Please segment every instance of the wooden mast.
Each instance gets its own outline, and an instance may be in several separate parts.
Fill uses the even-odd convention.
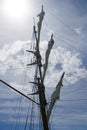
[[[37,25],[38,25],[38,33],[36,30],[34,25],[34,33],[36,41],[36,50],[35,55],[36,53],[35,57],[36,56],[37,65],[39,76],[38,78],[37,76],[37,83],[36,83],[38,87],[39,100],[40,104],[40,108],[42,119],[43,125],[43,129],[45,130],[49,130],[47,118],[46,109],[47,102],[46,101],[45,91],[45,87],[43,83],[42,73],[41,69],[42,65],[41,61],[41,57],[39,49],[40,37],[40,35],[42,23],[45,13],[43,9],[43,5],[41,11],[41,12],[39,15],[38,13],[39,21]]]

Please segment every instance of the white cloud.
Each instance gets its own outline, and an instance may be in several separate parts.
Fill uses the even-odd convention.
[[[48,77],[50,78],[49,82],[50,80],[52,83],[52,79],[53,81],[57,81],[61,75],[61,74],[64,70],[65,74],[65,78],[68,82],[72,84],[77,82],[78,81],[82,78],[85,78],[87,75],[87,71],[84,67],[81,59],[79,55],[79,53],[69,51],[63,48],[59,47],[56,47],[58,48],[52,50],[52,52],[50,56],[50,60],[48,72]],[[60,65],[61,67],[58,66]]]
[[[82,60],[80,58],[79,53],[69,51],[61,47],[57,47],[56,49],[52,49],[50,56],[49,63],[49,67],[47,71],[47,76],[45,77],[49,80],[44,80],[47,82],[45,82],[47,86],[50,85],[49,81],[51,81],[51,87],[53,84],[54,88],[56,84],[60,78],[61,75],[64,70],[66,74],[65,77],[65,78],[68,82],[72,84],[77,82],[78,81],[82,78],[85,78],[87,76],[87,72],[83,65]],[[0,56],[1,56],[0,61],[1,65],[0,68],[1,75],[5,76],[6,74],[8,75],[11,70],[12,70],[14,81],[21,79],[17,77],[22,77],[20,76],[24,74],[23,73],[26,67],[26,64],[30,62],[32,56],[25,53],[26,48],[29,48],[30,46],[30,41],[16,41],[13,43],[9,44],[5,44],[3,47],[0,52]],[[40,45],[41,52],[42,56],[42,61],[44,64],[44,57],[47,46],[47,41],[42,41]],[[34,79],[30,77],[35,76],[34,75],[34,73],[35,67],[32,67],[30,66],[26,73],[27,78],[26,79],[30,81]],[[8,79],[10,77],[9,75]],[[32,76],[31,75],[32,73]]]
[[[27,44],[31,42],[29,41],[16,41],[14,42],[9,44],[5,44],[1,50],[0,51],[0,64],[1,62],[0,66],[0,70],[2,70],[2,74],[3,74],[7,71],[6,70],[14,68],[15,69],[16,68],[20,68],[24,67],[24,66],[26,62],[26,58],[24,58],[24,53],[26,56],[26,52],[25,54]]]
[[[79,28],[75,28],[75,32],[80,36],[83,38],[84,38],[84,34],[82,32],[82,28],[80,26]]]
[[[81,35],[81,28],[75,28],[76,33],[79,35]]]

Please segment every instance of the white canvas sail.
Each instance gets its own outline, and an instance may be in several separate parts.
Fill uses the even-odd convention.
[[[56,86],[55,90],[54,91],[51,96],[51,102],[47,111],[47,118],[49,122],[49,119],[51,115],[53,108],[56,102],[56,101],[60,99],[60,92],[62,85],[63,87],[62,80],[64,76],[65,72],[63,72],[63,73],[60,80]]]

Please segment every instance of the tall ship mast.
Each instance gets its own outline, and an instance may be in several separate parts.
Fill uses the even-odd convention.
[[[51,51],[52,48],[54,44],[53,34],[52,33],[50,39],[48,43],[48,47],[45,53],[45,62],[43,65],[42,60],[42,59],[40,51],[40,46],[39,48],[40,42],[40,36],[41,32],[42,24],[44,18],[45,12],[43,8],[43,6],[42,5],[41,11],[38,15],[38,17],[39,19],[36,27],[35,23],[34,21],[33,32],[35,40],[34,46],[33,50],[25,50],[32,55],[33,55],[34,58],[32,62],[27,64],[27,66],[35,66],[35,70],[34,81],[28,82],[33,85],[32,92],[33,93],[31,93],[27,95],[26,95],[13,87],[14,86],[9,85],[9,84],[2,80],[0,80],[0,82],[4,84],[12,89],[26,98],[30,101],[32,102],[32,106],[31,108],[33,111],[33,104],[37,105],[41,116],[42,127],[40,128],[35,129],[37,130],[50,130],[50,119],[52,112],[52,111],[57,100],[59,100],[60,96],[60,92],[61,88],[63,85],[63,78],[65,73],[64,71],[60,78],[60,79],[57,84],[54,91],[53,92],[50,99],[51,99],[49,103],[47,99],[46,98],[45,87],[46,87],[44,83],[45,78],[48,66],[49,58]],[[36,127],[32,127],[33,121],[32,117],[31,116],[31,121],[30,125],[31,123],[29,130],[34,130],[35,128]],[[37,99],[36,101],[34,97],[37,97]],[[26,130],[26,126],[25,129]]]

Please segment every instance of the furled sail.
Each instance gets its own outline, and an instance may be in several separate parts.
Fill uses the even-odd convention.
[[[56,102],[56,101],[60,99],[60,91],[62,86],[63,86],[62,82],[65,72],[63,72],[63,73],[60,80],[56,86],[56,88],[54,92],[52,93],[51,98],[51,102],[47,111],[47,116],[48,122],[53,108]]]
[[[38,50],[39,48],[39,44],[40,38],[40,34],[42,23],[45,13],[43,9],[43,4],[42,7],[41,14],[40,12],[37,16],[39,17],[39,20],[37,24],[38,26],[38,32],[37,45]]]
[[[46,74],[46,72],[48,65],[49,56],[54,43],[53,37],[53,33],[51,36],[51,38],[48,44],[48,47],[45,54],[45,64],[43,66],[44,70],[43,75],[43,82]]]

